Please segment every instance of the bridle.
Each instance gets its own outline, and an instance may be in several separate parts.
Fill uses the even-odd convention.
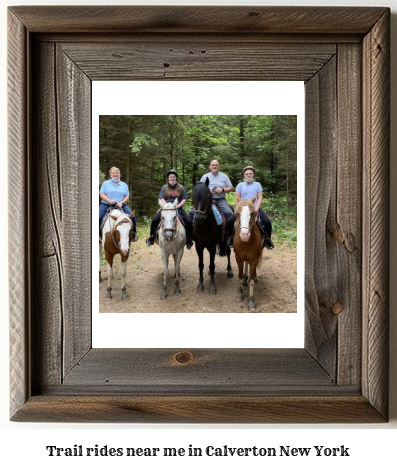
[[[240,233],[242,229],[247,229],[250,234],[252,232],[252,228],[256,222],[259,215],[254,212],[253,213],[250,213],[250,217],[249,218],[250,222],[249,226],[241,226],[241,213],[237,213],[238,218],[236,218],[236,227],[239,223],[240,227]]]
[[[177,230],[177,217],[176,218],[175,216],[174,224],[172,228],[168,228],[164,227],[163,222],[162,218],[160,224],[160,225],[164,232],[170,232],[175,233]],[[176,215],[177,216],[177,210],[174,208],[165,208],[160,210],[162,211],[160,212],[167,211],[175,211]]]
[[[201,216],[201,220],[203,223],[210,213],[210,209],[209,211],[210,205],[205,208],[205,211],[201,211],[200,209],[194,209],[194,211],[193,224],[194,224],[196,217],[196,215],[200,215]]]
[[[115,239],[115,235],[117,226],[122,225],[120,224],[129,223],[131,230],[133,226],[132,221],[123,213],[117,220],[115,223],[113,230],[109,231],[111,232],[112,239],[114,244],[118,249],[121,253],[121,244]],[[127,254],[129,254],[132,238],[130,238],[129,241],[128,251]]]

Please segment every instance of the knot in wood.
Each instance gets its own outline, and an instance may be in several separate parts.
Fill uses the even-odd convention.
[[[331,308],[332,313],[337,316],[341,314],[344,308],[342,303],[340,302],[335,302]]]
[[[187,364],[192,362],[194,357],[193,356],[189,351],[183,351],[175,354],[174,359],[178,364]]]

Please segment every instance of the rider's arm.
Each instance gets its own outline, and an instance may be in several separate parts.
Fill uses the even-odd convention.
[[[237,204],[241,199],[241,193],[236,191],[235,194],[235,200]]]
[[[257,211],[257,213],[261,205],[263,198],[263,192],[258,192],[257,194],[257,198],[255,206],[255,211]]]
[[[181,202],[179,202],[177,206],[176,207],[176,208],[180,208],[181,207],[186,203],[186,199],[182,199]]]
[[[110,197],[109,199],[105,193],[100,193],[100,195],[101,199],[102,199],[106,202],[110,204],[111,204],[115,203],[115,201],[110,199]]]

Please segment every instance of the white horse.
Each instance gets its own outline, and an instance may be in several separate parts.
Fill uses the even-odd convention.
[[[185,229],[177,216],[177,212],[176,207],[178,203],[177,199],[172,203],[162,203],[159,199],[159,204],[161,208],[161,219],[158,234],[158,242],[156,238],[156,242],[159,245],[163,262],[163,283],[162,292],[160,298],[163,300],[167,298],[167,277],[169,273],[168,265],[169,263],[169,257],[172,253],[174,259],[175,279],[174,295],[182,293],[179,287],[180,269],[180,264],[184,251],[186,240],[186,234]]]
[[[101,265],[102,257],[102,245],[105,252],[105,256],[107,263],[108,285],[106,298],[111,299],[113,272],[113,259],[116,254],[120,254],[121,260],[121,266],[120,273],[122,280],[122,299],[127,300],[125,280],[127,272],[127,262],[129,255],[133,226],[131,219],[134,215],[135,211],[128,215],[118,209],[114,209],[110,213],[104,225],[102,232],[102,238],[99,242],[99,262]],[[101,282],[101,273],[99,269],[100,275]]]

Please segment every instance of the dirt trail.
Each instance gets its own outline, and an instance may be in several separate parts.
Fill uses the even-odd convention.
[[[100,285],[99,312],[163,313],[174,312],[181,313],[190,312],[194,313],[205,312],[249,312],[247,307],[248,287],[244,290],[245,300],[240,302],[235,300],[239,283],[238,278],[238,270],[233,251],[231,257],[231,262],[234,274],[234,278],[227,278],[226,273],[227,257],[215,257],[217,294],[209,295],[209,279],[208,273],[209,255],[205,250],[205,292],[196,294],[196,288],[199,276],[198,267],[198,259],[194,246],[191,251],[185,249],[181,264],[181,275],[180,286],[182,294],[174,296],[173,261],[170,257],[170,275],[168,281],[168,299],[161,301],[160,296],[162,285],[162,261],[158,245],[147,248],[143,238],[132,244],[127,267],[127,292],[129,300],[121,301],[121,281],[119,275],[119,256],[114,260],[115,276],[112,285],[113,300],[105,300],[107,285],[106,264],[101,267],[103,281]],[[276,247],[273,251],[264,250],[262,266],[258,271],[258,282],[255,286],[254,297],[257,312],[297,312],[297,257],[296,248]]]

